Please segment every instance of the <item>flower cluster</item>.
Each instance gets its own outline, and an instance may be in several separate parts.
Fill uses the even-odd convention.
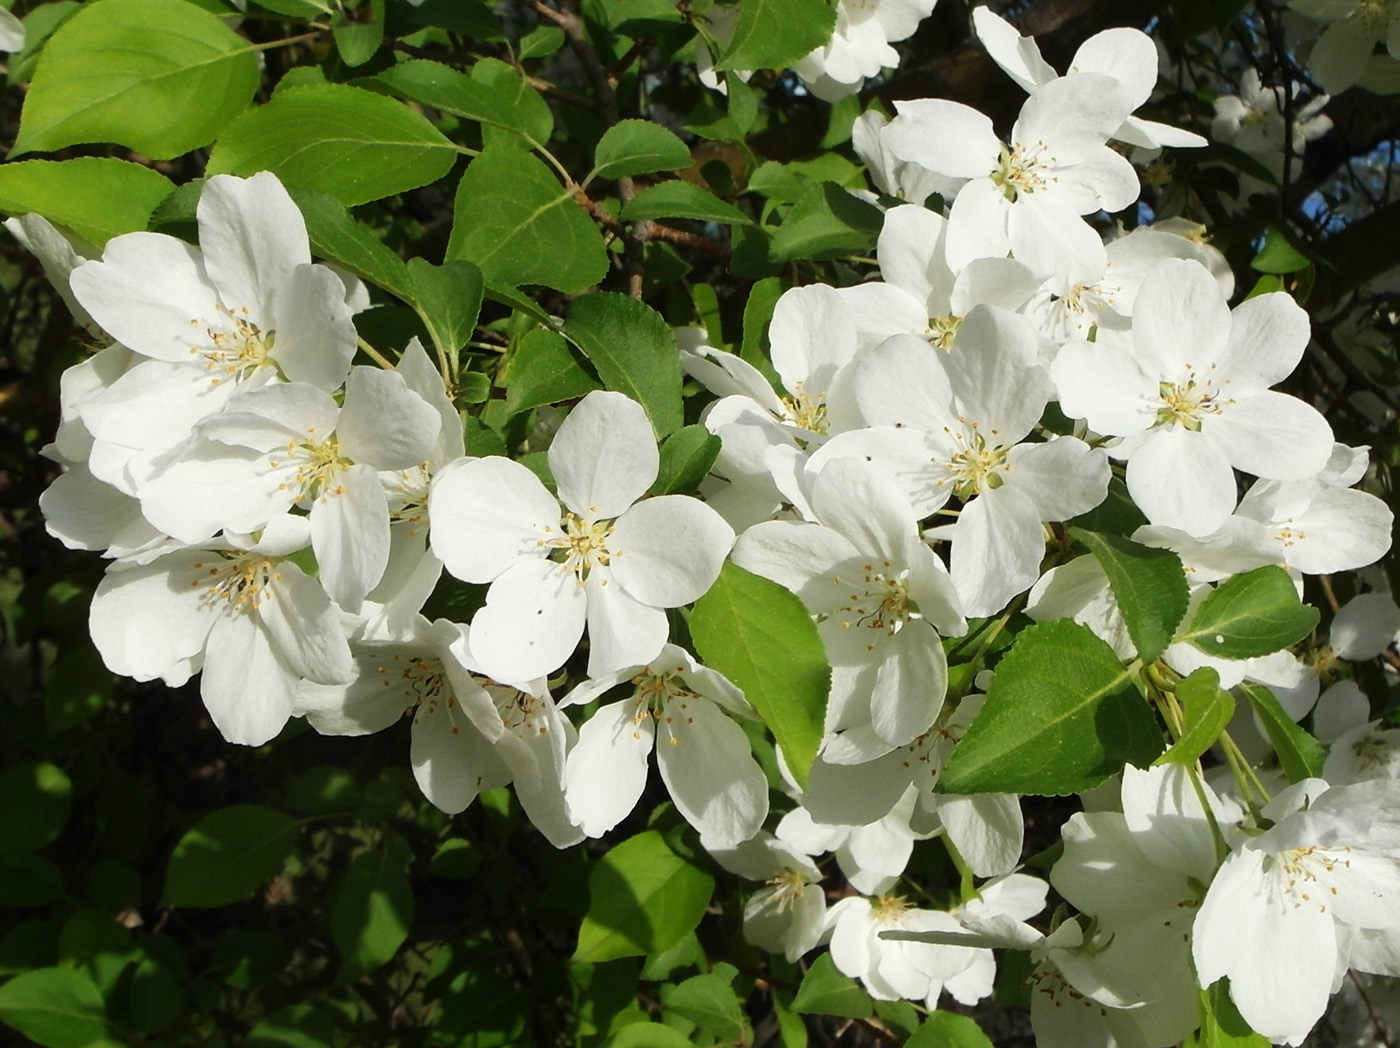
[[[415,341],[392,367],[357,365],[355,315],[369,300],[359,281],[312,259],[301,214],[273,175],[210,177],[198,203],[199,248],[155,232],[116,236],[99,255],[34,218],[15,224],[104,347],[63,376],[63,423],[49,453],[65,470],[42,500],[50,531],[72,548],[102,551],[111,563],[91,605],[91,637],[112,671],[176,686],[199,672],[207,712],[229,741],[260,746],[298,716],[325,734],[367,734],[411,718],[410,764],[425,796],[445,812],[463,811],[481,791],[511,784],[527,816],[559,848],[610,832],[638,806],[654,750],[661,783],[718,864],[758,886],[743,910],[747,937],[794,960],[821,945],[876,998],[972,1004],[992,993],[996,948],[1029,950],[1039,1043],[1174,1045],[1199,1026],[1198,991],[1223,978],[1243,1019],[1271,1040],[1298,1045],[1321,1014],[1340,971],[1400,974],[1400,752],[1341,663],[1376,656],[1400,630],[1400,613],[1382,592],[1364,594],[1336,615],[1329,648],[1228,658],[1176,634],[1144,661],[1132,611],[1099,557],[1070,558],[1064,525],[1102,507],[1112,488],[1144,521],[1124,544],[1168,552],[1200,608],[1235,577],[1266,567],[1295,579],[1365,568],[1389,548],[1391,510],[1362,489],[1368,450],[1341,444],[1312,404],[1276,389],[1296,368],[1311,337],[1307,313],[1281,290],[1230,305],[1234,284],[1219,252],[1169,222],[1105,236],[1102,218],[1138,200],[1138,172],[1115,143],[1147,149],[1202,145],[1198,135],[1134,116],[1156,85],[1156,53],[1143,34],[1120,29],[1091,38],[1061,76],[1005,22],[980,10],[975,24],[991,55],[1029,94],[1006,142],[980,112],[944,99],[899,102],[896,117],[863,116],[854,141],[888,207],[878,242],[878,278],[850,287],[796,286],[778,299],[768,332],[775,385],[757,365],[687,330],[677,334],[680,367],[711,394],[698,418],[722,446],[696,497],[656,490],[662,460],[647,409],[621,392],[595,391],[574,403],[541,457],[466,456],[461,418],[442,377]],[[1145,770],[1123,765],[1117,795],[1070,819],[1049,882],[1078,912],[1036,926],[1049,886],[1019,869],[1025,832],[1014,792],[948,793],[942,779],[997,687],[984,668],[998,634],[1023,609],[1034,621],[1074,620],[1154,685],[1172,738],[1186,737],[1173,687],[1207,670],[1223,690],[1268,686],[1282,717],[1259,725],[1246,711],[1219,738],[1236,780],[1207,782],[1196,751]],[[791,592],[808,612],[831,672],[820,750],[809,768],[769,775],[751,748],[758,703],[687,650],[683,610],[707,594],[728,562]],[[872,76],[932,4],[842,1],[837,38],[798,70],[824,98]],[[916,907],[897,891],[917,840],[943,839],[967,889],[952,910]],[[1271,757],[1313,708],[1322,771],[1284,784]],[[478,606],[467,622],[424,615],[432,593],[466,591]],[[953,674],[948,651],[974,627],[988,632]],[[850,891],[827,907],[828,853]],[[770,830],[770,792],[786,797]]]

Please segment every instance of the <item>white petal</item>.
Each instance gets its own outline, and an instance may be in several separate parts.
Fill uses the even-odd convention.
[[[950,177],[975,179],[995,169],[1001,148],[990,118],[969,106],[940,99],[897,100],[896,107],[898,115],[884,130],[881,136],[882,143],[901,160],[914,162],[925,168]]]
[[[587,581],[587,621],[589,636],[589,675],[594,676],[649,663],[661,650],[669,635],[669,624],[664,611],[635,599],[612,575],[609,569],[595,566]]]
[[[734,531],[714,510],[699,500],[685,496],[669,495],[650,498],[631,507],[618,518],[608,539],[613,577],[626,591],[642,603],[661,609],[692,603],[712,586],[734,542]]]
[[[1039,576],[1039,565],[1044,553],[1044,535],[1038,511],[1031,500],[1009,486],[986,492],[971,501],[963,508],[955,528],[950,571],[967,616],[984,616],[999,612],[1013,596],[1031,587]]]
[[[1005,484],[1026,495],[1036,506],[1043,521],[1063,521],[1089,511],[1106,498],[1111,472],[1106,453],[1101,449],[1093,449],[1075,437],[1059,436],[1043,444],[1020,444],[1009,451],[1003,476]]]
[[[621,393],[594,390],[577,405],[561,425],[547,453],[561,502],[588,521],[618,516],[646,492],[656,478],[660,460],[654,431],[643,407]]]
[[[1013,208],[1002,189],[987,178],[975,178],[963,187],[952,204],[945,244],[947,263],[954,270],[960,270],[978,258],[1004,258],[1010,249],[1007,231],[1008,221]]]
[[[1234,474],[1229,461],[1217,446],[1201,433],[1194,433],[1174,425],[1156,429],[1146,436],[1130,458],[1127,469],[1127,486],[1134,501],[1152,523],[1181,529],[1197,536],[1208,535],[1222,525],[1233,509],[1236,497]]]
[[[330,598],[350,612],[356,612],[367,595],[379,582],[387,565],[390,549],[390,532],[387,501],[375,469],[367,465],[355,465],[340,472],[337,487],[317,498],[310,514],[312,541],[323,584]]]
[[[493,581],[485,605],[473,619],[470,640],[471,655],[488,676],[503,682],[525,682],[554,672],[573,652],[583,632],[588,601],[578,577],[555,562],[530,558],[519,560]]]
[[[345,401],[339,417],[336,433],[342,452],[354,462],[370,465],[380,470],[402,470],[425,462],[433,452],[442,423],[441,417],[433,407],[409,389],[400,373],[369,367],[356,367],[351,370],[345,384]]]
[[[247,179],[219,174],[208,179],[201,192],[197,208],[200,239],[206,267],[225,304],[234,309],[245,308],[253,313],[255,323],[263,326],[275,293],[294,267],[311,262],[306,228],[301,214],[275,175],[266,171]]]
[[[211,632],[204,662],[201,684],[201,695],[215,725],[228,741],[244,745],[261,745],[277,735],[290,717],[294,705],[296,677],[275,652],[270,639],[254,616],[235,614],[221,617]]]
[[[357,339],[350,308],[344,300],[344,286],[334,272],[322,265],[297,266],[280,286],[275,305],[276,340],[271,355],[290,380],[308,383],[326,391],[335,390],[345,379],[356,347]]]
[[[1018,796],[1006,794],[987,794],[978,796],[939,798],[938,815],[950,839],[975,875],[979,877],[994,877],[1010,872],[1020,860],[1024,833],[1024,827]]]
[[[269,597],[258,606],[258,611],[278,654],[293,671],[316,683],[339,684],[349,682],[355,673],[347,638],[347,616],[332,604],[318,581],[307,576],[292,561],[279,561],[272,570]]]
[[[1323,416],[1314,408],[1299,399],[1274,391],[1265,391],[1229,405],[1219,416],[1208,416],[1202,423],[1202,430],[1211,436],[1236,468],[1259,477],[1282,480],[1300,480],[1315,475],[1325,466],[1333,446],[1332,430]]]
[[[1219,285],[1204,266],[1192,259],[1169,259],[1160,263],[1142,284],[1133,306],[1133,342],[1135,351],[1143,357],[1143,371],[1173,380],[1184,370],[1191,367],[1204,368],[1223,359],[1232,331],[1232,319]]]
[[[430,492],[430,541],[433,550],[451,574],[467,582],[490,582],[524,557],[539,558],[548,555],[547,543],[561,536],[559,503],[527,467],[504,457],[494,456],[465,462],[437,473]]]
[[[646,783],[649,755],[654,743],[655,728],[652,717],[633,700],[625,700],[601,707],[579,730],[579,740],[568,757],[564,777],[565,798],[570,818],[590,837],[598,837],[609,831],[630,813],[640,798]]]
[[[772,364],[790,394],[798,395],[804,392],[813,398],[828,391],[838,370],[850,362],[858,347],[853,313],[847,302],[834,288],[819,283],[787,290],[779,299],[775,307],[769,334]]]
[[[510,772],[497,755],[494,747],[481,736],[458,709],[442,704],[421,705],[415,713],[412,732],[410,757],[415,779],[426,798],[445,813],[454,814],[468,807],[479,792],[506,784],[511,778]]]
[[[210,562],[220,563],[217,554],[194,550],[174,552],[146,566],[109,569],[96,591],[90,608],[89,627],[94,644],[111,671],[145,681],[163,675],[180,660],[194,657],[202,651],[216,618],[215,609],[205,604],[202,582]]]
[[[766,778],[750,752],[748,740],[742,729],[708,700],[670,700],[657,727],[657,756],[660,773],[680,813],[701,833],[703,843],[724,848],[735,845],[757,834],[768,812],[768,787]]]

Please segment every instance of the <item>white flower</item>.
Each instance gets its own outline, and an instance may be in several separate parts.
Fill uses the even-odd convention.
[[[767,778],[750,753],[745,733],[724,711],[750,716],[754,714],[737,688],[721,675],[699,665],[682,649],[668,643],[651,663],[598,676],[574,689],[560,705],[587,704],[628,679],[636,688],[629,697],[602,707],[583,724],[565,772],[565,794],[570,816],[590,838],[604,835],[633,810],[645,787],[649,753],[655,749],[661,776],[678,810],[700,833],[705,847],[731,848],[757,834],[768,811]]]
[[[230,742],[259,746],[275,736],[295,710],[301,679],[321,684],[343,684],[352,678],[353,666],[347,638],[349,618],[331,603],[319,583],[287,558],[310,540],[305,518],[286,517],[271,522],[258,541],[170,552],[148,564],[113,565],[94,594],[89,621],[91,636],[109,670],[141,680],[161,679],[176,687],[202,667],[201,694],[215,725]]]
[[[1290,0],[1292,9],[1306,15],[1329,22],[1308,58],[1309,70],[1326,91],[1336,94],[1358,83],[1366,73],[1376,43],[1384,41],[1391,58],[1400,58],[1400,5],[1393,0]]]
[[[932,13],[936,0],[838,0],[836,24],[830,41],[796,62],[793,68],[803,79],[813,94],[826,101],[834,101],[858,92],[866,79],[878,75],[883,68],[895,68],[900,55],[889,45],[912,35],[921,21]]]
[[[1139,183],[1132,164],[1105,144],[1133,107],[1121,84],[1100,73],[1076,73],[1039,86],[1024,104],[1007,147],[997,138],[990,119],[975,109],[945,100],[897,101],[898,116],[883,133],[884,142],[896,155],[949,177],[967,179],[951,206],[947,244],[948,263],[957,270],[975,258],[1013,256],[1041,276],[1057,276],[1075,283],[1095,278],[1103,272],[1103,245],[1098,233],[1080,217],[1102,210],[1119,211],[1138,199]]]
[[[1215,102],[1215,114],[1212,124],[1212,137],[1236,147],[1259,160],[1278,182],[1282,180],[1286,145],[1290,138],[1284,113],[1284,89],[1279,87],[1263,88],[1257,69],[1249,68],[1241,77],[1238,95],[1220,95]],[[1332,127],[1330,118],[1320,112],[1330,100],[1328,95],[1320,95],[1305,104],[1294,108],[1291,141],[1295,158],[1301,157],[1306,143],[1324,135]],[[1246,192],[1263,192],[1270,188],[1257,178],[1241,173],[1242,187]],[[1296,81],[1288,88],[1295,99],[1300,90]],[[1301,168],[1295,163],[1292,171],[1296,174]]]
[[[939,634],[959,635],[966,626],[944,566],[919,539],[913,512],[890,483],[862,461],[834,460],[815,477],[809,497],[817,523],[770,521],[754,525],[739,538],[734,551],[734,563],[782,584],[798,595],[817,619],[833,675],[826,717],[826,733],[841,733],[826,745],[830,757],[843,747],[845,761],[862,761],[913,740],[934,723],[946,690],[946,660]]]
[[[303,218],[275,176],[265,172],[246,180],[222,174],[207,180],[197,209],[201,250],[168,235],[140,232],[114,237],[104,248],[101,260],[85,262],[71,272],[72,293],[97,323],[121,343],[146,358],[83,409],[83,419],[96,438],[134,449],[169,449],[184,442],[197,422],[218,410],[237,388],[249,388],[282,378],[306,383],[328,392],[341,386],[357,343],[343,281],[327,267],[312,264]]]
[[[1314,408],[1300,400],[1268,389],[1291,373],[1309,342],[1308,315],[1285,292],[1258,296],[1230,311],[1215,279],[1196,261],[1167,259],[1143,283],[1134,306],[1132,334],[1102,329],[1094,343],[1074,342],[1063,347],[1051,370],[1065,414],[1083,419],[1097,432],[1126,438],[1114,452],[1127,460],[1127,489],[1151,523],[1172,526],[1198,536],[1209,535],[1223,524],[1236,504],[1234,468],[1271,480],[1302,480],[1320,472],[1334,447],[1330,427]]]
[[[807,856],[786,842],[762,830],[751,839],[732,848],[709,848],[710,854],[725,869],[749,880],[766,882],[750,896],[744,907],[743,932],[745,940],[772,953],[781,953],[792,963],[817,946],[824,932],[826,907],[820,872]]]
[[[1320,780],[1307,780],[1277,796],[1264,813],[1277,821],[1266,833],[1248,839],[1229,857],[1214,878],[1192,928],[1192,955],[1201,986],[1229,977],[1231,998],[1251,1028],[1276,1042],[1299,1045],[1324,1011],[1339,965],[1347,962],[1343,937],[1357,931],[1394,932],[1400,925],[1400,782],[1381,780],[1330,788]]]
[[[621,394],[597,391],[586,396],[562,424],[547,454],[560,496],[556,499],[527,467],[503,457],[490,457],[462,463],[436,478],[431,493],[430,543],[450,573],[468,582],[491,583],[486,603],[472,622],[472,655],[489,675],[499,680],[528,680],[551,673],[571,655],[587,623],[590,639],[589,672],[595,676],[648,662],[659,653],[669,633],[664,609],[693,602],[711,587],[733,542],[733,531],[709,506],[685,496],[660,496],[639,501],[654,481],[660,464],[653,430],[641,406]]]
[[[12,53],[19,52],[24,48],[26,37],[26,31],[22,22],[8,10],[0,10],[0,51]]]
[[[962,179],[945,176],[897,155],[886,140],[890,121],[873,108],[859,116],[852,127],[852,146],[865,164],[872,180],[882,193],[920,205],[931,195],[936,193],[950,200],[962,183]]]

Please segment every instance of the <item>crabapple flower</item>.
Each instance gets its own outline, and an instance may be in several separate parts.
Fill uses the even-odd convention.
[[[937,0],[838,0],[836,22],[831,40],[795,63],[793,67],[816,97],[833,102],[858,92],[867,78],[876,76],[885,68],[895,68],[899,62],[899,54],[889,45],[912,36],[921,21],[932,13]]]
[[[1127,487],[1150,522],[1206,537],[1222,525],[1236,505],[1234,468],[1270,480],[1302,480],[1321,472],[1334,446],[1330,427],[1320,413],[1304,402],[1268,388],[1288,377],[1310,340],[1307,314],[1284,292],[1257,296],[1231,311],[1216,281],[1199,262],[1167,259],[1144,282],[1134,303],[1131,333],[1102,329],[1094,343],[1074,342],[1063,347],[1051,368],[1063,411],[1101,434],[1124,437],[1113,454],[1127,460]]]
[[[1308,67],[1315,79],[1331,94],[1336,94],[1358,83],[1367,71],[1376,43],[1384,42],[1391,58],[1400,58],[1400,5],[1391,0],[1291,0],[1289,7],[1300,13],[1329,23],[1308,57]]]
[[[585,705],[629,679],[636,688],[629,697],[602,707],[583,724],[565,771],[564,788],[569,814],[587,836],[598,837],[610,830],[633,810],[645,787],[649,753],[655,749],[660,774],[679,812],[700,832],[705,847],[732,848],[757,834],[768,812],[768,789],[765,774],[751,755],[744,731],[725,714],[755,715],[737,688],[721,675],[696,663],[683,649],[668,643],[651,663],[601,675],[575,688],[560,705]]]
[[[562,423],[547,453],[559,494],[557,499],[526,466],[498,455],[464,462],[436,477],[430,493],[430,545],[450,573],[465,581],[491,584],[486,604],[472,621],[472,656],[491,678],[509,681],[531,680],[557,669],[572,654],[587,624],[590,639],[589,670],[592,677],[649,662],[661,651],[669,632],[664,609],[693,602],[711,587],[734,540],[732,528],[713,510],[695,498],[670,495],[641,499],[658,474],[659,460],[654,431],[642,407],[622,394],[595,390],[582,400]]]
[[[817,946],[823,936],[826,914],[825,895],[820,885],[821,873],[808,857],[790,844],[763,830],[751,839],[731,848],[709,848],[710,854],[723,868],[747,880],[764,882],[764,886],[753,893],[745,903],[742,931],[747,942],[773,953],[781,953],[792,963]]]
[[[104,248],[101,259],[82,263],[70,276],[73,296],[103,330],[144,358],[102,394],[84,405],[83,420],[96,438],[129,448],[163,450],[182,444],[198,421],[216,412],[234,392],[281,379],[307,383],[327,393],[341,386],[357,344],[345,283],[328,267],[312,264],[303,217],[275,176],[265,172],[246,179],[225,175],[212,176],[203,187],[197,210],[201,250],[165,234],[137,232],[115,237]]]
[[[897,155],[885,140],[891,120],[872,108],[859,116],[852,127],[852,146],[865,165],[872,180],[882,193],[920,205],[935,192],[949,200],[955,195],[964,180],[945,176]]]
[[[1120,84],[1134,110],[1148,101],[1157,82],[1158,56],[1150,36],[1134,28],[1120,27],[1096,33],[1079,47],[1070,63],[1070,73],[1090,72],[1108,75]],[[1043,58],[1033,38],[1020,35],[1012,25],[983,5],[973,11],[974,29],[992,59],[1026,91],[1032,92],[1058,76]],[[1113,139],[1148,149],[1159,149],[1164,146],[1183,147],[1202,147],[1208,143],[1202,136],[1168,125],[1129,115],[1112,135]]]
[[[976,258],[1013,256],[1042,277],[1057,276],[1075,282],[1102,274],[1105,252],[1099,234],[1079,216],[1128,207],[1139,195],[1139,182],[1130,162],[1105,144],[1131,110],[1131,102],[1119,81],[1099,73],[1075,73],[1038,87],[1023,106],[1007,147],[997,138],[989,117],[967,106],[946,100],[928,99],[897,102],[898,115],[884,133],[884,142],[895,155],[947,176],[967,180],[952,203],[946,249],[948,264],[958,270]]]
[[[1263,87],[1257,69],[1249,68],[1241,76],[1238,95],[1221,95],[1216,99],[1211,131],[1213,139],[1230,144],[1254,157],[1281,183],[1283,177],[1285,152],[1290,137],[1287,132],[1283,87]],[[1329,95],[1320,95],[1303,105],[1294,107],[1291,140],[1295,158],[1301,158],[1306,143],[1325,135],[1332,125],[1330,118],[1321,112],[1330,100]],[[1246,192],[1263,192],[1271,188],[1257,178],[1241,173],[1242,187]],[[1289,89],[1296,98],[1300,86],[1294,82]],[[1300,170],[1295,161],[1294,172]]]
[[[1347,937],[1366,930],[1393,934],[1400,926],[1400,783],[1387,779],[1329,788],[1323,780],[1305,780],[1275,797],[1263,813],[1276,821],[1272,828],[1243,842],[1224,862],[1211,884],[1192,928],[1192,957],[1202,987],[1228,976],[1232,1001],[1252,1029],[1276,1042],[1299,1046],[1324,1011],[1339,969],[1347,967]]]
[[[22,22],[8,10],[0,10],[0,51],[14,53],[23,49],[26,38],[26,31]]]
[[[756,524],[740,536],[733,554],[734,563],[783,585],[798,595],[816,619],[833,673],[826,718],[826,759],[857,763],[908,743],[934,724],[946,690],[946,660],[939,634],[958,635],[966,626],[943,562],[919,539],[914,513],[892,484],[859,459],[836,459],[816,475],[809,498],[817,523],[778,520]]]
[[[317,580],[306,575],[288,556],[308,545],[310,527],[305,518],[284,517],[272,520],[257,541],[231,541],[169,552],[146,564],[113,564],[95,592],[89,618],[91,637],[109,670],[140,680],[161,679],[176,687],[202,667],[201,693],[212,721],[229,742],[259,746],[275,736],[294,712],[302,679],[319,684],[344,684],[354,675],[347,635],[352,621],[332,603]]]

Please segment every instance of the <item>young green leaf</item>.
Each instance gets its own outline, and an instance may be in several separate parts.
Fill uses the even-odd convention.
[[[507,390],[506,409],[510,415],[536,407],[581,397],[601,387],[596,378],[585,369],[562,336],[546,328],[535,328],[522,337],[511,354],[504,382]]]
[[[1254,712],[1262,723],[1282,768],[1291,783],[1321,775],[1326,756],[1326,749],[1290,717],[1269,688],[1260,684],[1247,682],[1240,685],[1240,689],[1249,701]]]
[[[200,819],[176,844],[167,866],[163,904],[180,907],[210,907],[226,905],[248,896],[282,868],[295,850],[298,824],[296,820],[275,810],[257,805],[241,804],[222,808]]]
[[[407,301],[412,301],[413,287],[404,262],[368,228],[354,219],[343,204],[328,194],[289,186],[288,191],[302,213],[314,251],[320,257],[339,264],[357,275]]]
[[[464,259],[478,264],[488,285],[540,284],[567,294],[576,294],[603,279],[608,269],[608,257],[598,228],[541,161],[521,149],[508,146],[489,146],[470,164],[459,182],[454,208],[454,223],[446,254],[448,259]]]
[[[413,284],[413,304],[427,327],[435,345],[442,352],[449,355],[464,347],[474,331],[483,296],[483,281],[481,272],[474,264],[461,260],[451,260],[437,267],[419,257],[408,261],[409,276]]]
[[[347,207],[386,197],[431,183],[447,174],[458,157],[455,147],[421,115],[387,96],[347,85],[330,83],[282,89],[265,105],[244,114],[218,139],[206,172],[247,175],[271,169],[285,183],[330,194]]]
[[[1316,627],[1320,617],[1317,609],[1301,603],[1292,580],[1283,568],[1270,565],[1234,576],[1218,585],[1199,605],[1178,640],[1190,642],[1210,656],[1232,659],[1244,659],[1266,655],[1283,649],[1303,639]]]
[[[954,1013],[940,1010],[929,1015],[928,1019],[906,1042],[905,1048],[993,1048],[992,1042],[972,1018]]]
[[[176,189],[162,174],[142,165],[108,157],[81,157],[62,161],[32,160],[0,165],[0,209],[16,214],[37,213],[99,247],[113,236],[145,229],[154,209]]]
[[[361,853],[351,860],[329,915],[332,938],[343,959],[340,982],[349,982],[386,964],[395,954],[406,938],[414,917],[414,895],[401,863],[391,847],[381,847]]]
[[[957,794],[998,792],[1061,796],[1091,788],[1130,762],[1144,768],[1162,751],[1163,741],[1155,718],[1136,685],[1133,672],[1124,667],[1108,645],[1083,626],[1065,619],[1037,624],[1023,631],[998,665],[984,706],[954,749],[938,783],[941,790]]]
[[[1165,651],[1187,610],[1189,591],[1180,557],[1170,550],[1151,548],[1117,536],[1070,528],[1070,536],[1090,550],[1104,571],[1116,602],[1138,654],[1144,663],[1152,663]]]
[[[785,217],[782,226],[775,231],[769,257],[774,261],[828,258],[871,249],[884,219],[878,209],[852,196],[847,190],[831,181],[810,184]]]
[[[680,180],[670,180],[650,187],[642,191],[622,209],[619,217],[625,221],[666,218],[678,218],[729,224],[748,224],[752,221],[742,211],[692,183]]]
[[[394,65],[377,73],[375,79],[400,96],[457,116],[502,128],[519,135],[535,145],[542,145],[548,140],[550,127],[527,98],[543,103],[531,88],[529,96],[519,92],[513,81],[489,82],[474,78],[437,62],[416,59]],[[537,138],[542,128],[545,132],[543,138]]]
[[[1291,244],[1286,234],[1277,227],[1270,227],[1265,234],[1264,243],[1255,257],[1250,263],[1251,268],[1261,273],[1280,275],[1293,273],[1305,269],[1311,264],[1311,260]]]
[[[702,661],[738,685],[773,733],[794,776],[802,786],[820,745],[830,684],[830,671],[818,630],[800,599],[782,586],[729,563],[725,564],[715,585],[695,603],[689,622],[691,635]]]
[[[716,64],[716,69],[781,69],[789,66],[830,40],[835,24],[835,10],[824,0],[741,0],[739,17],[729,49]]]
[[[88,143],[114,142],[156,159],[169,159],[208,144],[251,102],[261,76],[254,48],[213,14],[183,0],[100,0],[87,4],[56,30],[45,46],[24,102],[19,134],[10,156]]]
[[[668,993],[663,993],[662,1002],[666,1010],[684,1018],[717,1037],[720,1041],[738,1044],[746,1043],[747,1032],[742,1012],[734,990],[725,979],[714,973],[693,976],[677,985]]]
[[[673,132],[662,126],[645,120],[629,119],[612,126],[604,133],[595,150],[595,169],[588,179],[601,178],[610,179],[659,171],[668,171],[686,167],[692,163],[689,149]]]
[[[581,926],[574,960],[592,963],[659,952],[675,944],[698,924],[709,902],[714,885],[712,876],[675,854],[656,830],[648,830],[616,846],[594,865],[589,875],[589,905]]]
[[[538,147],[548,143],[554,128],[553,114],[539,91],[528,82],[521,71],[508,63],[492,58],[484,58],[477,61],[471,72],[471,80],[489,87],[499,96],[505,99],[519,125],[518,130],[513,128],[508,133],[489,122],[483,129],[483,142],[485,146],[517,144],[517,134],[533,146]]]
[[[713,465],[722,447],[720,438],[711,434],[703,425],[684,426],[665,440],[660,447],[660,467],[657,479],[648,494],[657,495],[691,492],[705,476]]]
[[[1219,674],[1212,667],[1200,667],[1178,683],[1175,694],[1183,714],[1183,731],[1181,737],[1153,764],[1161,764],[1171,762],[1191,765],[1212,745],[1216,742],[1234,715],[1235,703],[1231,695],[1219,687]]]
[[[822,953],[807,971],[791,1006],[792,1011],[803,1014],[821,1014],[857,1019],[867,1018],[872,1014],[873,1005],[869,996],[855,981],[838,970],[829,953]]]
[[[1201,1025],[1198,1031],[1183,1044],[1188,1048],[1269,1048],[1269,1038],[1254,1032],[1240,1015],[1229,995],[1228,979],[1220,979],[1207,990],[1199,990]]]
[[[640,403],[646,411],[658,436],[665,437],[683,425],[679,357],[674,334],[664,318],[649,306],[620,293],[600,292],[579,298],[570,305],[562,331],[593,363],[607,388],[623,393]]]
[[[33,1043],[51,1048],[113,1048],[120,1043],[108,1027],[105,1004],[97,986],[87,974],[76,969],[51,967],[20,973],[0,987],[0,1021],[18,1031]]]

